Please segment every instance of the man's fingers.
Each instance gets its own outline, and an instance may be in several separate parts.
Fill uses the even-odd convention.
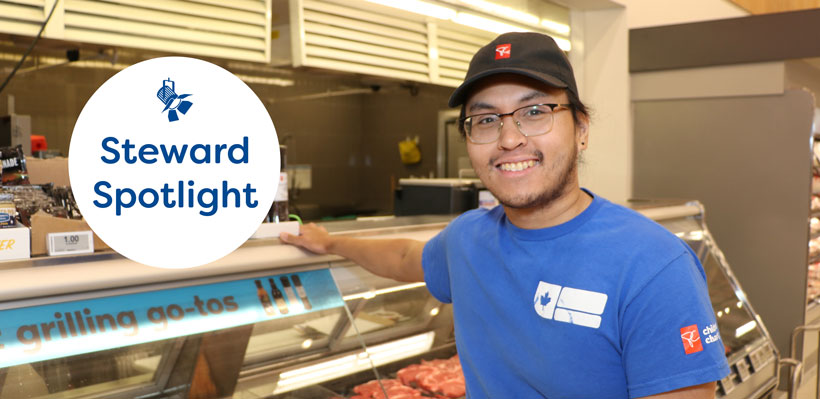
[[[327,252],[327,232],[325,228],[318,226],[313,223],[301,226],[299,235],[290,234],[285,232],[280,233],[279,237],[281,241],[287,244],[299,246],[312,252],[321,254]]]
[[[281,241],[282,241],[289,244],[296,244],[298,240],[299,237],[286,232],[282,232],[279,237]]]

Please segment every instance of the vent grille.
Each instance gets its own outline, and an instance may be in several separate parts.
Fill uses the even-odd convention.
[[[475,52],[481,47],[495,38],[494,34],[452,23],[445,23],[438,26],[439,78],[441,83],[450,86],[459,86],[466,74],[470,60]]]
[[[44,33],[44,37],[90,43],[166,51],[176,53],[264,62],[270,60],[270,20],[268,16],[271,0],[63,0],[58,5],[53,17]],[[0,32],[35,35],[44,18],[44,8],[49,8],[53,0],[44,5],[45,0],[0,0]]]
[[[427,28],[424,22],[382,14],[344,4],[312,0],[304,0],[299,14],[301,18],[298,24],[302,29],[301,57],[294,57],[294,64],[382,76],[388,76],[417,81],[429,81],[428,45]]]
[[[358,0],[293,0],[290,5],[297,9],[292,11],[293,62],[295,66],[307,66],[404,79],[414,81],[451,86],[457,86],[465,76],[470,57],[480,47],[495,36],[486,32],[444,21],[433,21],[417,15]]]
[[[0,0],[0,31],[7,33],[31,36],[35,36],[39,30],[41,25],[45,18],[45,0]]]

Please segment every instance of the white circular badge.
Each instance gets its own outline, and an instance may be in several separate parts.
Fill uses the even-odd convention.
[[[138,63],[114,75],[95,92],[84,107],[74,128],[69,151],[69,172],[72,189],[79,209],[92,230],[114,250],[135,261],[155,267],[182,268],[204,265],[229,254],[249,238],[262,222],[274,199],[280,165],[278,141],[273,124],[265,107],[248,86],[228,71],[205,61],[182,57],[164,57]]]

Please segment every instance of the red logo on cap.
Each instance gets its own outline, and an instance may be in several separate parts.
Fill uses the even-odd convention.
[[[510,58],[511,52],[511,44],[502,44],[497,46],[495,50],[495,58],[496,60],[501,59]]]
[[[702,351],[703,349],[698,330],[696,325],[689,325],[691,326],[684,327],[680,329],[681,337],[684,349],[686,354],[690,354]]]

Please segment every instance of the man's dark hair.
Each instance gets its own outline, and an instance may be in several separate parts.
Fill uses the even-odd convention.
[[[579,100],[581,99],[570,90],[564,90],[567,95],[569,103],[573,112],[572,113],[574,122],[577,126],[580,122],[580,116],[584,116],[588,120],[590,116],[590,109]],[[459,117],[458,123],[457,123],[459,132],[462,138],[466,140],[466,132],[461,121],[466,117],[466,101],[461,107]]]

